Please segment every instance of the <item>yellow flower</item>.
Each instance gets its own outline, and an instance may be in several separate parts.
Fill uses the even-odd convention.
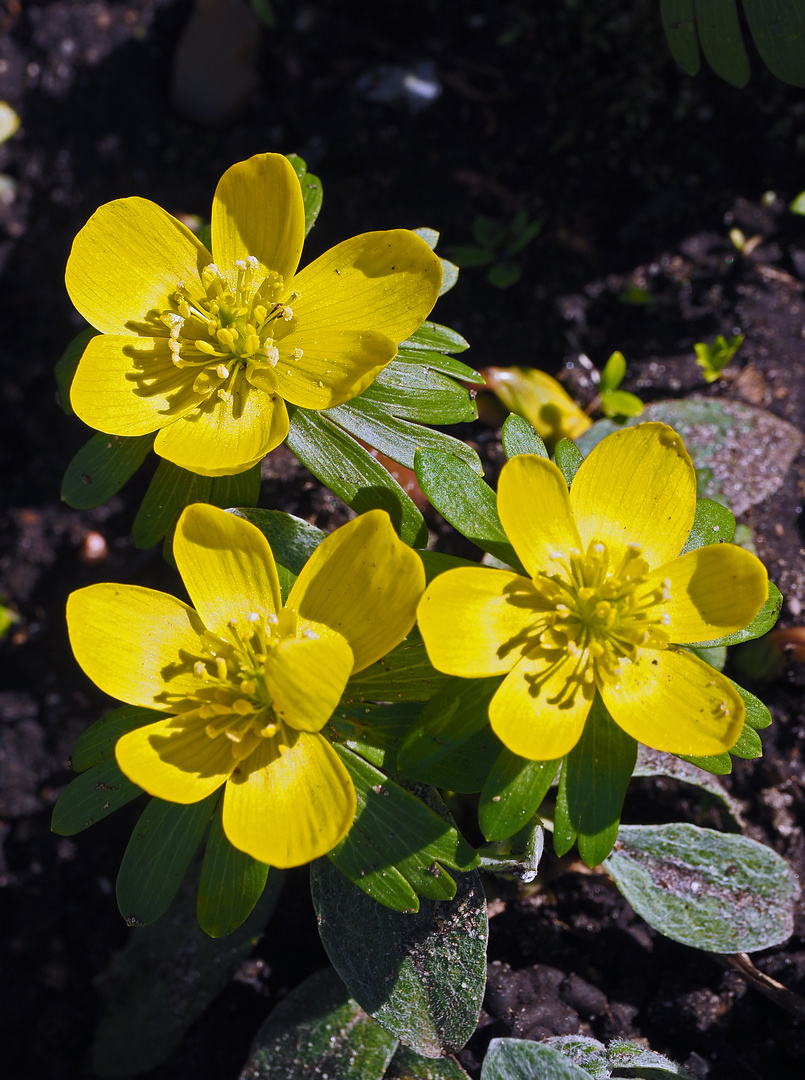
[[[505,368],[490,367],[483,371],[487,387],[494,392],[507,408],[528,420],[543,439],[552,444],[563,438],[576,439],[591,426],[592,421],[580,408],[557,380],[541,370],[521,367]]]
[[[756,557],[733,545],[711,545],[680,555],[694,522],[696,482],[693,466],[678,434],[664,424],[648,423],[606,437],[581,465],[569,492],[561,471],[548,460],[528,455],[514,457],[501,470],[497,507],[503,527],[530,577],[503,570],[461,567],[433,580],[416,612],[429,656],[436,669],[465,678],[506,675],[488,707],[492,729],[512,752],[534,761],[563,758],[578,742],[596,692],[616,723],[635,739],[657,749],[683,755],[714,755],[733,747],[742,729],[746,709],[728,679],[679,645],[715,640],[747,625],[769,596],[766,570]]]
[[[130,704],[163,711],[167,717],[124,735],[116,745],[117,762],[125,775],[153,796],[183,804],[197,803],[225,784],[223,826],[230,843],[262,862],[281,867],[300,865],[329,851],[345,836],[353,822],[357,802],[352,780],[322,731],[343,693],[349,676],[381,658],[411,630],[425,578],[420,559],[396,537],[386,512],[374,509],[350,522],[325,539],[304,566],[283,607],[276,568],[268,541],[255,526],[223,510],[193,503],[180,517],[172,551],[195,609],[168,594],[132,585],[96,584],[72,593],[66,606],[70,640],[79,665],[103,691]]]
[[[396,355],[397,345],[423,323],[437,299],[441,281],[440,261],[420,238],[406,230],[366,233],[339,244],[297,273],[304,238],[305,216],[300,183],[288,159],[276,154],[262,154],[228,168],[216,188],[211,217],[212,254],[185,226],[154,203],[138,197],[103,204],[76,237],[66,269],[66,287],[77,310],[102,334],[91,339],[78,366],[71,392],[72,409],[88,426],[112,435],[135,436],[157,431],[154,450],[175,465],[211,477],[247,470],[285,439],[289,428],[285,402],[316,410],[337,406],[361,393]]]

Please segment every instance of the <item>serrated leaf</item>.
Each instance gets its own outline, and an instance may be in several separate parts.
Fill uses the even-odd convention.
[[[232,933],[246,920],[261,896],[266,885],[269,867],[236,848],[228,841],[222,826],[223,799],[220,799],[212,818],[202,863],[198,889],[196,915],[200,926],[211,938],[223,937]]]
[[[490,841],[502,840],[517,833],[536,813],[556,776],[560,763],[560,759],[552,761],[530,761],[520,757],[504,747],[496,759],[482,791],[479,803],[479,824],[484,837]]]
[[[485,895],[477,871],[457,876],[457,893],[453,900],[441,902],[423,900],[418,913],[403,914],[383,907],[364,894],[326,860],[318,860],[311,868],[311,890],[319,921],[319,934],[331,960],[356,1001],[402,1042],[424,1056],[437,1058],[461,1048],[475,1029],[482,1001],[486,974],[486,942],[488,930]]]
[[[568,824],[576,835],[580,854],[587,865],[593,867],[603,862],[616,840],[620,816],[626,792],[637,758],[637,742],[614,723],[600,697],[596,695],[579,741],[566,757],[560,778],[557,805],[561,802],[566,812]]]
[[[73,835],[94,824],[144,793],[141,789],[122,774],[114,758],[93,765],[70,782],[54,804],[51,825],[52,830],[59,835]]]
[[[469,422],[477,418],[477,408],[469,391],[456,380],[460,379],[476,383],[476,372],[450,357],[434,352],[408,354],[418,357],[415,362],[409,362],[399,356],[387,366],[356,401],[368,401],[402,419],[444,425]],[[445,359],[451,361],[449,365],[438,362]],[[450,370],[446,372],[442,369],[449,366]]]
[[[467,463],[479,476],[483,476],[483,467],[476,452],[465,443],[444,433],[397,418],[371,400],[359,397],[341,406],[327,410],[326,415],[341,428],[362,442],[408,468],[413,468],[416,451],[421,448],[426,448],[452,454]]]
[[[694,523],[690,534],[680,554],[713,544],[732,542],[735,532],[735,517],[727,507],[713,500],[705,498],[697,498]]]
[[[164,718],[165,713],[137,706],[124,705],[100,718],[83,732],[74,745],[70,760],[72,766],[76,771],[81,772],[113,756],[116,741],[129,731]]]
[[[384,1076],[384,1080],[470,1080],[468,1075],[453,1057],[435,1059],[423,1057],[405,1046],[399,1046]]]
[[[398,910],[418,910],[417,895],[436,900],[451,899],[455,894],[455,883],[439,864],[443,863],[453,869],[469,870],[478,862],[475,852],[458,833],[451,820],[434,811],[421,800],[345,747],[337,745],[337,750],[355,785],[357,806],[355,822],[346,837],[326,857],[362,890],[379,902]],[[413,900],[397,879],[399,874],[413,890]],[[398,898],[406,894],[405,906],[400,908]]]
[[[150,800],[133,831],[121,863],[116,885],[118,907],[128,926],[146,926],[160,918],[174,900],[206,830],[221,794],[218,790],[199,803],[182,805],[154,798]]]
[[[104,1077],[132,1076],[151,1070],[165,1060],[182,1041],[188,1029],[223,989],[252,950],[277,901],[283,878],[282,872],[273,869],[270,882],[248,920],[228,938],[210,939],[195,922],[197,876],[189,874],[178,897],[163,919],[151,926],[132,931],[127,946],[116,955],[98,980],[99,998],[106,1011],[98,1026],[92,1053],[94,1073]]]
[[[99,332],[93,328],[87,327],[75,336],[68,344],[55,366],[55,374],[58,390],[59,403],[67,416],[75,415],[70,400],[70,392],[76,369],[89,341]]]
[[[661,15],[664,29],[670,50],[674,59],[688,75],[693,76],[697,74],[700,68],[700,56],[695,17],[694,0],[661,0]]]
[[[785,860],[771,849],[746,837],[723,834],[688,824],[676,823],[662,826],[621,826],[616,847],[605,865],[621,892],[640,916],[660,933],[684,944],[707,951],[727,953],[749,952],[783,943],[792,934],[794,903],[799,894],[799,883]]]
[[[418,630],[415,626],[405,639],[383,658],[350,678],[346,687],[343,700],[345,704],[363,701],[411,701],[426,702],[451,678],[433,668]]]
[[[92,509],[102,504],[119,491],[144,462],[153,445],[154,433],[135,437],[125,437],[96,433],[75,455],[68,466],[63,479],[61,489],[61,499],[74,509]]]
[[[554,459],[556,464],[562,472],[569,487],[575,475],[584,460],[581,452],[576,445],[567,438],[562,438],[557,444],[554,451]]]
[[[590,1080],[590,1073],[578,1067],[559,1051],[536,1042],[516,1039],[493,1039],[489,1045],[480,1076],[480,1080]]]
[[[335,971],[329,968],[313,974],[283,999],[272,1011],[257,1033],[250,1049],[248,1058],[239,1080],[309,1080],[313,1077],[331,1077],[335,1080],[382,1080],[399,1041],[368,1016],[352,998]]]
[[[710,66],[718,75],[738,88],[746,87],[750,76],[750,66],[743,39],[735,0],[696,0],[696,19],[701,49]]]
[[[425,321],[410,337],[400,344],[400,350],[406,349],[413,350],[434,350],[447,353],[460,353],[470,348],[469,344],[462,336],[452,329],[430,321]]]
[[[315,476],[358,514],[378,507],[387,511],[396,530],[404,542],[412,546],[424,546],[427,539],[427,529],[421,514],[412,501],[384,467],[351,437],[323,414],[291,406],[289,434],[286,441],[290,449]]]
[[[709,642],[699,642],[691,643],[694,647],[701,646],[711,647],[718,646],[729,646],[752,640],[761,636],[773,628],[779,616],[783,601],[782,595],[777,587],[769,581],[769,594],[768,599],[756,616],[744,629]]]
[[[494,491],[463,462],[453,456],[436,451],[422,450],[417,453],[415,462],[416,474],[423,492],[434,507],[457,530],[479,547],[515,569],[522,571],[522,566],[500,523]]]
[[[320,178],[308,172],[306,162],[296,154],[288,154],[287,157],[295,170],[301,186],[305,213],[305,237],[307,237],[316,221],[322,206],[323,196],[322,184]]]
[[[545,444],[542,439],[530,423],[522,417],[512,412],[504,422],[501,433],[501,439],[504,451],[508,460],[519,454],[531,454],[545,458],[549,457]]]

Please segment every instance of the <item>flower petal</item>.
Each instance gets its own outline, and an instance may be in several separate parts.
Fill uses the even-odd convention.
[[[441,284],[441,265],[439,259],[422,239],[406,229],[361,234],[334,247],[299,272],[293,282],[293,290],[299,294],[292,304],[294,315],[293,325],[301,331],[317,333],[329,330],[375,331],[384,334],[396,343],[403,341],[426,320],[436,301]]]
[[[70,641],[77,661],[87,675],[104,692],[129,704],[171,712],[173,703],[198,689],[199,681],[193,672],[193,662],[200,657],[199,638],[205,628],[194,610],[171,595],[138,586],[102,583],[90,586],[71,593],[67,602],[67,619]]]
[[[284,399],[304,408],[323,409],[337,406],[361,393],[396,355],[397,345],[381,332],[337,330],[295,332],[278,343],[280,358],[274,371],[278,391]]]
[[[707,546],[687,553],[656,570],[645,586],[646,591],[657,588],[664,578],[670,582],[670,597],[661,610],[670,616],[669,631],[672,641],[679,643],[706,641],[740,630],[754,618],[768,597],[768,576],[765,568],[757,557],[733,544]]]
[[[300,182],[290,162],[283,155],[266,153],[254,156],[227,169],[217,185],[212,207],[211,222],[212,248],[216,263],[225,274],[231,276],[236,262],[253,255],[260,264],[263,278],[269,271],[276,271],[289,283],[299,263],[305,236],[305,214]]]
[[[301,865],[327,853],[346,835],[354,820],[356,805],[354,786],[346,770],[331,745],[318,733],[299,732],[291,744],[278,753],[275,740],[264,739],[252,755],[236,769],[226,786],[223,809],[223,828],[230,842],[259,861],[283,868]]]
[[[585,548],[594,538],[603,541],[609,549],[610,565],[619,563],[629,545],[636,545],[651,568],[664,564],[679,554],[691,530],[695,514],[696,480],[692,463],[679,435],[665,424],[645,423],[634,427],[622,429],[607,437],[595,447],[581,466],[571,485],[570,499],[578,529]]]
[[[371,510],[339,528],[321,543],[304,566],[287,599],[286,606],[297,611],[300,621],[322,637],[331,629],[346,639],[354,655],[354,671],[360,671],[384,656],[402,640],[414,624],[417,603],[425,586],[424,572],[420,558],[397,537],[386,511]]]
[[[489,715],[492,729],[505,746],[514,753],[526,758],[539,761],[558,759],[569,753],[580,739],[595,693],[594,687],[577,678],[576,662],[565,653],[537,650],[534,654],[522,659],[507,676],[489,704]]]
[[[132,335],[148,331],[147,326],[156,314],[172,307],[170,300],[181,282],[192,298],[202,298],[205,294],[200,281],[200,271],[213,257],[189,229],[153,202],[136,197],[110,202],[100,207],[76,236],[66,268],[65,281],[71,301],[89,323],[104,333]]]
[[[652,748],[676,754],[703,756],[715,755],[730,749],[741,734],[745,713],[743,701],[727,679],[703,661],[689,653],[672,648],[664,650],[645,650],[637,663],[624,662],[619,682],[614,685],[603,685],[599,691],[615,723],[637,740]]]
[[[246,471],[284,440],[288,432],[288,414],[283,401],[278,395],[242,385],[244,390],[231,402],[225,402],[213,395],[199,407],[158,433],[154,447],[156,453],[182,468],[206,476],[228,475]]]
[[[173,365],[166,338],[132,337],[121,335],[99,335],[90,340],[81,358],[71,387],[70,398],[75,413],[90,427],[111,434],[131,436],[149,433],[172,423],[204,400],[203,396],[192,392],[193,378]]]
[[[499,478],[497,498],[498,512],[505,532],[526,569],[533,576],[540,572],[548,574],[561,573],[566,576],[567,554],[572,549],[581,550],[581,541],[573,519],[566,481],[558,467],[546,459],[532,455],[517,455],[504,465]]]
[[[247,616],[254,613],[266,618],[277,613],[282,604],[275,562],[268,541],[258,528],[243,519],[216,507],[197,503],[186,508],[179,519],[175,533],[173,551],[176,563],[192,602],[207,629],[224,638],[229,638],[228,621],[234,618],[242,627],[247,625]]]
[[[439,671],[468,678],[496,675],[511,671],[532,641],[528,631],[537,618],[534,608],[537,596],[530,580],[513,572],[494,569],[467,567],[448,571],[438,576],[430,583],[417,609],[418,623],[430,661]]]
[[[315,732],[320,730],[331,717],[344,691],[353,667],[353,653],[345,639],[336,633],[317,639],[306,638],[286,639],[270,651],[265,668],[266,687],[273,701],[273,709],[276,716],[296,730]]]
[[[206,734],[204,721],[194,712],[171,717],[134,730],[122,736],[116,744],[115,755],[121,771],[131,780],[153,796],[172,802],[190,804],[204,799],[224,783],[237,763],[232,753],[230,740],[223,736],[213,739]]]

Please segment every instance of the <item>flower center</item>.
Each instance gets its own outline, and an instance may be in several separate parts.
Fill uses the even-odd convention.
[[[630,545],[618,566],[612,567],[606,544],[593,539],[585,554],[573,549],[568,555],[566,575],[537,575],[532,582],[539,596],[537,607],[539,618],[531,630],[538,635],[539,647],[550,651],[563,650],[577,661],[576,676],[589,684],[618,682],[622,659],[637,660],[642,646],[658,649],[666,648],[670,642],[667,628],[671,618],[662,610],[670,595],[670,582],[664,579],[659,586],[647,590],[643,587],[649,576],[649,566],[636,546]]]
[[[291,292],[284,300],[285,286],[281,275],[271,271],[263,280],[258,279],[259,263],[254,256],[236,262],[237,279],[234,284],[225,278],[213,262],[201,271],[201,280],[207,296],[203,299],[191,298],[183,284],[177,284],[172,309],[161,313],[161,321],[169,330],[168,342],[174,366],[194,372],[193,391],[208,397],[213,394],[225,402],[231,402],[243,377],[252,386],[271,393],[277,388],[274,372],[279,356],[275,341],[283,325],[294,317],[289,303],[299,296]]]
[[[202,682],[198,689],[181,703],[180,712],[196,711],[200,720],[204,721],[206,734],[213,739],[223,736],[230,740],[233,757],[239,761],[249,756],[262,738],[277,738],[286,744],[289,740],[282,721],[274,714],[272,698],[266,683],[266,663],[272,650],[282,641],[296,636],[296,613],[289,609],[282,609],[278,616],[270,615],[265,619],[252,612],[243,620],[229,619],[227,639],[205,630],[200,640],[201,656],[193,662],[193,671]]]

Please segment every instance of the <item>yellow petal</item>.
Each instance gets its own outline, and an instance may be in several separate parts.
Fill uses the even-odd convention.
[[[595,693],[594,687],[576,678],[576,662],[565,653],[538,651],[531,656],[522,659],[507,676],[490,703],[489,716],[493,731],[509,750],[525,758],[538,761],[558,759],[569,753],[579,740]]]
[[[354,787],[348,773],[330,744],[318,733],[298,732],[291,746],[284,747],[281,755],[275,750],[275,740],[264,739],[252,755],[238,766],[226,786],[223,809],[223,828],[230,842],[259,861],[279,867],[298,866],[327,853],[346,835],[354,820],[356,805]]]
[[[300,295],[291,304],[299,331],[319,333],[329,330],[375,331],[384,334],[396,343],[403,341],[426,320],[436,301],[441,284],[441,265],[438,258],[421,238],[405,229],[361,234],[334,247],[301,271],[293,281],[293,290]]]
[[[227,276],[232,276],[235,262],[253,255],[260,264],[262,278],[270,271],[280,273],[288,284],[298,266],[305,235],[305,213],[300,183],[289,161],[280,154],[258,154],[229,168],[218,183],[214,197],[211,219],[212,248],[216,264]]]
[[[397,537],[386,511],[373,510],[340,527],[320,544],[303,568],[289,595],[286,606],[297,611],[301,622],[323,637],[330,628],[340,634],[348,643],[354,655],[354,671],[360,671],[385,655],[402,640],[414,624],[417,603],[425,586],[424,572],[420,558]]]
[[[548,574],[561,573],[566,577],[567,554],[572,549],[581,550],[581,541],[571,513],[567,484],[559,468],[547,459],[531,455],[518,455],[504,465],[499,480],[497,498],[498,512],[505,531],[523,564],[532,576],[540,572]]]
[[[230,740],[223,736],[213,739],[206,734],[204,722],[194,713],[175,716],[134,730],[121,737],[115,746],[115,755],[121,771],[131,780],[153,796],[176,803],[189,804],[202,800],[223,784],[237,763],[232,753]]]
[[[534,608],[537,595],[530,580],[512,572],[494,569],[467,567],[448,571],[436,577],[429,585],[417,609],[417,619],[430,661],[440,671],[463,677],[480,677],[502,674],[509,671],[519,662],[524,649],[534,640],[529,630],[537,618]]]
[[[670,597],[661,610],[669,615],[670,621],[668,628],[672,642],[683,643],[711,640],[742,629],[754,618],[768,597],[768,576],[765,568],[758,558],[737,546],[725,544],[707,546],[687,553],[657,570],[645,586],[646,592],[659,586],[664,579],[670,582]]]
[[[67,290],[74,305],[89,323],[104,333],[117,334],[149,333],[147,317],[171,308],[170,299],[181,282],[195,299],[205,296],[200,280],[200,269],[212,261],[212,256],[189,229],[153,202],[137,197],[113,201],[100,207],[74,240],[65,275]]]
[[[280,588],[274,558],[267,540],[258,528],[243,519],[212,506],[196,503],[186,508],[178,521],[174,539],[173,552],[176,563],[192,602],[207,629],[220,636],[229,638],[227,622],[233,618],[243,629],[247,624],[247,617],[254,612],[264,619],[277,613],[281,606]]]
[[[397,345],[382,333],[367,331],[328,330],[313,332],[293,332],[278,344],[280,359],[274,371],[278,391],[284,399],[304,408],[325,409],[339,405],[361,393],[396,355]]]
[[[89,426],[105,433],[130,436],[145,434],[162,428],[196,407],[204,398],[192,391],[193,378],[172,363],[166,338],[134,338],[121,335],[100,335],[92,338],[80,360],[71,389],[70,398],[75,413]]]
[[[228,475],[246,471],[284,440],[288,432],[288,414],[281,397],[248,386],[242,380],[243,391],[230,402],[225,402],[213,395],[199,407],[158,433],[154,447],[156,453],[183,468],[205,476]]]
[[[700,756],[715,755],[731,749],[742,731],[745,713],[743,701],[726,678],[703,661],[687,652],[670,648],[666,650],[644,650],[637,663],[624,662],[618,685],[601,686],[601,695],[612,717],[620,727],[639,741],[652,748],[676,754]]]
[[[585,547],[595,538],[605,542],[609,548],[610,565],[619,563],[628,545],[636,544],[651,568],[664,564],[679,554],[690,532],[695,514],[696,480],[692,463],[679,435],[670,427],[657,423],[646,423],[615,432],[596,446],[582,465],[572,483],[570,498],[577,526]]]
[[[315,732],[320,730],[331,717],[343,693],[353,668],[353,653],[346,641],[340,635],[330,634],[319,639],[301,638],[286,640],[270,651],[265,668],[266,687],[273,701],[273,709],[276,716],[296,730]]]
[[[199,657],[199,637],[205,629],[196,612],[173,596],[143,587],[103,583],[89,586],[72,593],[67,600],[67,619],[70,641],[77,661],[89,678],[106,693],[129,704],[171,712],[174,702],[197,690],[199,683],[192,669],[193,661]]]
[[[495,393],[507,408],[528,420],[541,437],[552,444],[562,438],[576,439],[591,426],[592,421],[568,394],[564,387],[548,374],[537,369],[519,367],[503,368],[489,367],[483,373],[487,387]]]

